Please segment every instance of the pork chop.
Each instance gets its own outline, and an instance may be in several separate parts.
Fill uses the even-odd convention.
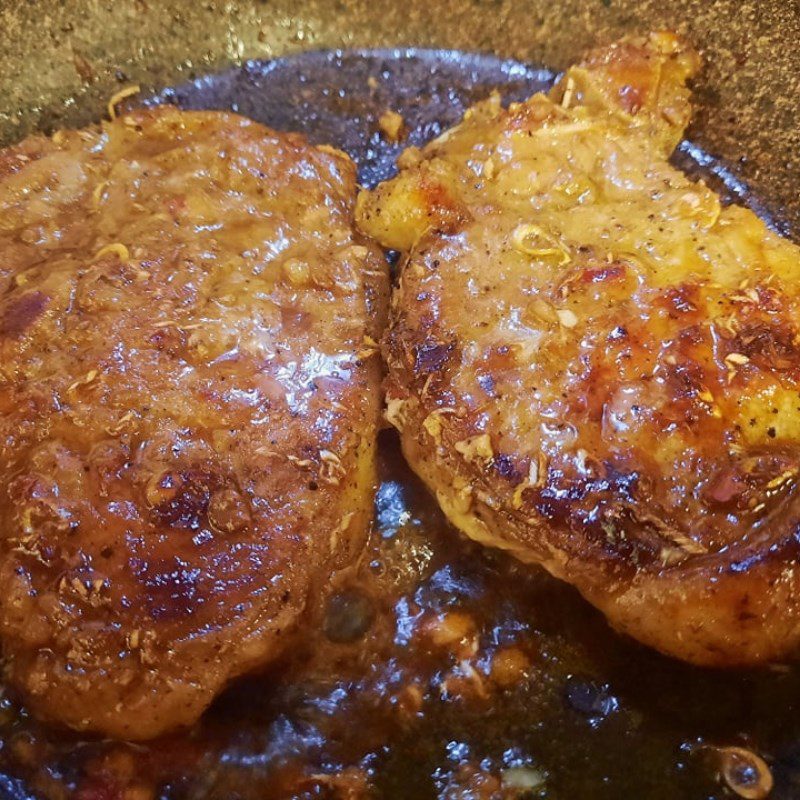
[[[792,656],[800,640],[800,384],[800,250],[743,207],[722,205],[717,194],[667,163],[691,115],[686,81],[700,65],[694,50],[671,34],[657,33],[599,49],[566,73],[551,92],[503,109],[496,96],[468,111],[462,123],[422,149],[403,153],[398,177],[359,197],[357,219],[363,231],[406,255],[385,342],[388,417],[400,431],[404,452],[456,526],[475,540],[503,548],[575,585],[618,629],[672,656],[703,665],[748,665]]]
[[[347,155],[231,114],[160,109],[135,111],[100,127],[31,138],[0,152],[0,633],[8,680],[40,716],[76,729],[141,740],[193,721],[231,678],[275,660],[307,622],[310,607],[360,554],[372,508],[380,369],[375,346],[386,283],[382,253],[352,231],[357,172]]]

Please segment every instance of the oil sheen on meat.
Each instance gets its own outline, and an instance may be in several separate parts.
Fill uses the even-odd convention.
[[[456,526],[476,540],[505,549],[573,584],[619,629],[665,653],[703,665],[745,665],[792,657],[800,639],[800,384],[800,249],[772,232],[747,208],[722,206],[716,194],[667,163],[691,115],[686,82],[700,66],[695,51],[671,34],[661,33],[620,42],[592,53],[563,77],[551,92],[503,110],[495,97],[472,108],[459,125],[423,149],[404,152],[398,177],[359,197],[357,219],[365,232],[406,255],[383,348],[388,364],[388,416],[401,433],[404,452]]]
[[[375,344],[386,281],[382,254],[353,232],[356,168],[347,156],[330,148],[310,146],[301,136],[276,133],[236,115],[164,109],[135,111],[99,128],[35,137],[0,152],[0,630],[8,680],[38,715],[73,728],[137,740],[192,722],[230,678],[274,660],[308,621],[313,603],[360,553],[371,511],[380,377]]]

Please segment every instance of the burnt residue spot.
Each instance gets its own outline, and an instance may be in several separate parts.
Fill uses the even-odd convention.
[[[0,313],[0,336],[15,338],[20,337],[35,321],[44,311],[49,301],[48,297],[40,291],[33,291],[14,298],[10,301]]]
[[[417,374],[427,375],[442,370],[449,359],[454,348],[453,344],[430,341],[416,347],[414,355],[414,369]]]
[[[339,643],[348,643],[357,641],[368,631],[372,624],[375,612],[372,603],[368,597],[354,589],[348,589],[333,595],[327,603],[324,624],[324,632],[331,641]]]

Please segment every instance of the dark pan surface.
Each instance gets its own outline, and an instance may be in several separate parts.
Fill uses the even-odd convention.
[[[354,642],[336,642],[314,634],[289,668],[233,686],[193,731],[137,748],[106,742],[89,742],[38,727],[12,700],[0,700],[0,798],[122,800],[118,774],[127,772],[144,793],[135,798],[244,800],[294,798],[481,799],[480,775],[495,777],[521,766],[535,770],[544,782],[527,796],[579,800],[726,798],[707,745],[744,745],[769,760],[777,783],[772,798],[786,800],[800,796],[800,671],[791,668],[755,673],[721,673],[699,670],[659,657],[615,635],[573,591],[500,555],[469,546],[448,529],[435,506],[402,464],[392,434],[382,437],[382,482],[376,506],[376,529],[364,575],[344,604],[346,623],[355,613],[368,629]],[[466,106],[497,88],[510,100],[548,86],[554,73],[497,57],[400,48],[365,52],[310,52],[195,79],[156,94],[153,99],[192,108],[230,108],[279,128],[305,131],[312,139],[343,147],[358,161],[362,183],[371,184],[391,173],[398,148],[382,139],[376,118],[388,108],[402,113],[410,130],[406,143],[423,143],[457,120]],[[419,644],[424,619],[447,610],[470,615],[479,633],[479,650],[472,658],[479,673],[486,674],[499,647],[517,646],[530,655],[529,675],[504,691],[488,685],[485,698],[453,689],[460,662],[451,653]],[[710,157],[696,144],[684,143],[676,159],[683,167],[713,183],[727,196],[764,211],[731,164]],[[403,711],[403,690],[412,679],[425,688],[421,709],[410,715]]]

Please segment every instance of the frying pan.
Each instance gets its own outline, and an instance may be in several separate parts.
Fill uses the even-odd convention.
[[[96,122],[109,96],[125,85],[140,84],[143,97],[190,107],[232,107],[279,127],[305,130],[313,139],[342,145],[358,159],[361,181],[369,185],[389,175],[397,150],[375,132],[375,114],[383,107],[400,107],[406,114],[413,142],[426,140],[457,119],[466,106],[498,85],[507,98],[523,97],[542,86],[587,48],[631,32],[667,27],[682,33],[703,51],[706,67],[695,89],[695,119],[676,161],[710,181],[729,198],[748,203],[781,232],[796,239],[800,232],[800,127],[796,116],[800,87],[800,4],[783,0],[715,0],[404,0],[267,0],[263,3],[136,0],[62,0],[58,2],[0,2],[0,145],[36,131]],[[578,722],[526,698],[523,715],[505,700],[483,717],[447,711],[397,741],[384,758],[377,793],[385,798],[452,797],[447,769],[467,741],[509,766],[526,742],[537,741],[552,774],[542,797],[731,797],[681,753],[707,738],[768,747],[776,782],[773,798],[800,798],[800,732],[793,706],[800,696],[796,673],[720,676],[675,664],[608,637],[601,621],[566,588],[529,584],[519,574],[517,592],[526,592],[552,658],[566,658],[570,647],[558,638],[580,640],[598,669],[593,679],[570,675],[564,688],[538,687],[539,696],[565,698],[584,717]],[[306,705],[326,701],[316,688],[291,685],[279,699],[263,698],[256,683],[243,682],[217,703],[205,728],[178,754],[206,776],[176,774],[160,791],[164,798],[270,797],[269,776],[258,767],[279,746],[291,751],[318,746],[303,721]],[[443,543],[442,567],[417,598],[435,603],[444,588],[453,596],[473,596],[482,582],[505,579],[493,556],[469,550],[451,553]],[[405,514],[424,521],[436,513],[397,459],[387,438],[379,519]],[[86,758],[103,755],[104,744],[58,738],[49,752],[53,785],[78,785]],[[0,798],[53,797],[18,770],[0,774]],[[1,719],[8,709],[0,706],[0,756],[18,737],[38,735],[33,722]],[[629,688],[624,715],[614,722],[618,700],[605,678]],[[555,724],[548,746],[520,726]],[[267,60],[208,81],[204,77],[252,59]],[[383,69],[389,77],[376,91],[365,78]],[[143,750],[132,763],[144,764],[157,747]],[[28,751],[28,777],[39,754]],[[324,796],[320,786],[303,796]]]

